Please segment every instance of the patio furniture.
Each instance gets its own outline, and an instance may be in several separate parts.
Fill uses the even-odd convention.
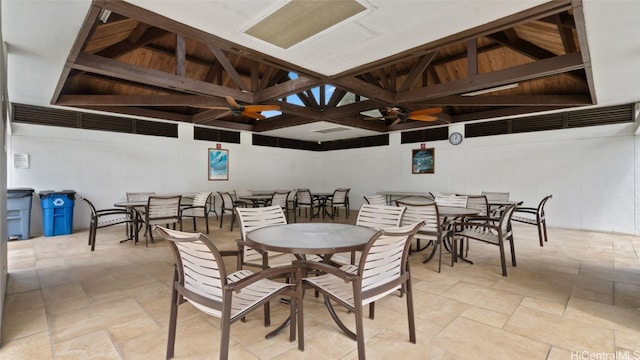
[[[136,244],[138,240],[137,226],[139,220],[136,212],[130,212],[129,210],[122,208],[109,208],[97,210],[91,201],[84,197],[80,198],[89,206],[91,214],[89,229],[89,234],[88,243],[91,247],[91,251],[95,251],[95,246],[97,233],[97,229],[120,224],[124,224],[128,225],[128,240],[130,240],[132,236]]]
[[[180,204],[182,197],[180,194],[175,196],[149,196],[146,204],[144,215],[142,218],[145,226],[145,246],[148,246],[148,240],[150,239],[153,244],[155,242],[151,230],[152,225],[166,224],[166,226],[172,225],[175,230],[176,224],[180,225],[178,229],[182,230],[182,219],[180,215]]]
[[[362,256],[357,265],[344,265],[338,269],[328,264],[308,261],[302,262],[305,267],[324,273],[323,275],[307,277],[303,279],[303,283],[322,293],[331,315],[341,329],[351,338],[357,341],[358,359],[362,360],[366,358],[363,316],[363,307],[369,304],[369,318],[373,320],[375,313],[375,302],[397,290],[403,289],[406,295],[407,313],[410,342],[416,344],[416,335],[411,278],[408,259],[410,243],[412,238],[423,224],[417,223],[410,226],[382,229],[376,232],[365,246],[362,252]],[[344,307],[355,316],[355,333],[350,330],[339,318],[331,303],[332,300]]]
[[[198,192],[194,197],[192,205],[182,207],[181,212],[181,217],[185,218],[192,218],[193,222],[193,227],[194,231],[197,231],[196,220],[200,218],[204,219],[206,228],[206,233],[209,234],[209,230],[208,215],[209,213],[208,206],[212,192]]]
[[[254,273],[248,270],[241,270],[228,274],[223,259],[223,255],[208,237],[200,233],[188,233],[155,226],[155,233],[169,242],[175,256],[175,262],[172,291],[166,359],[174,357],[178,311],[179,305],[187,301],[196,309],[208,315],[220,318],[220,359],[225,360],[229,358],[230,325],[275,298],[285,296],[289,298],[289,311],[291,320],[290,341],[295,341],[295,334],[297,315],[302,313],[302,286],[296,286],[300,278],[300,269],[292,265],[264,270]],[[295,280],[291,283],[277,282],[269,279],[277,276],[286,276]],[[299,350],[303,349],[303,334],[300,329]],[[265,315],[265,327],[267,320],[267,315]]]
[[[517,205],[513,204],[507,207],[501,214],[500,218],[483,217],[479,217],[468,220],[455,223],[455,229],[463,229],[453,233],[453,240],[452,253],[454,263],[456,260],[457,238],[464,238],[469,241],[474,240],[497,246],[499,247],[499,251],[502,271],[502,276],[507,276],[505,253],[505,242],[510,244],[512,266],[516,266],[516,261],[511,222],[511,217]]]
[[[518,222],[537,226],[540,246],[543,246],[548,239],[547,235],[546,222],[544,207],[548,200],[552,199],[552,195],[548,195],[542,199],[536,208],[530,207],[516,207],[512,220]]]

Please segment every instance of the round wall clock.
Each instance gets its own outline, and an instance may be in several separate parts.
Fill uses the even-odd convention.
[[[456,145],[460,144],[462,142],[463,138],[462,134],[458,132],[454,132],[449,136],[449,140],[451,144]]]

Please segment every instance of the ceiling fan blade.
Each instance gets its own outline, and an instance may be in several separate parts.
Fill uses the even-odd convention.
[[[427,115],[412,115],[408,118],[412,120],[425,121],[433,121],[438,120],[438,117]]]
[[[229,105],[235,108],[240,108],[239,104],[238,104],[234,98],[230,96],[226,96],[225,98]]]
[[[261,120],[267,118],[263,115],[259,114],[260,113],[245,110],[245,111],[242,112],[242,115],[258,120]]]
[[[366,120],[385,120],[385,118],[381,117],[364,117],[361,119]]]
[[[275,111],[280,109],[280,106],[276,105],[245,105],[244,108],[245,111],[253,112],[270,111],[270,110]]]
[[[413,111],[409,114],[412,116],[417,115],[427,115],[440,113],[444,110],[440,107],[433,107],[435,108],[430,108]]]

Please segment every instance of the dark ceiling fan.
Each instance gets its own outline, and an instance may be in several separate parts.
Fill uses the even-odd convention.
[[[409,120],[426,121],[430,122],[438,120],[438,117],[433,115],[440,113],[444,110],[440,107],[434,107],[412,111],[402,107],[385,107],[387,108],[380,109],[381,117],[365,117],[366,120],[393,120],[393,122],[389,125],[392,126],[402,122],[403,123]]]
[[[230,96],[226,96],[225,98],[229,106],[197,106],[204,109],[219,110],[227,110],[227,111],[217,116],[216,115],[216,119],[224,118],[230,115],[239,116],[245,116],[253,119],[260,120],[267,118],[260,113],[263,111],[276,111],[281,108],[277,105],[240,105],[234,98]]]

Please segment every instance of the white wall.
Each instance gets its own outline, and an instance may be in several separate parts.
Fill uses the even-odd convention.
[[[546,194],[554,194],[547,207],[548,224],[552,226],[638,234],[635,198],[636,167],[637,159],[633,124],[627,124],[466,139],[456,147],[443,140],[426,144],[435,148],[435,174],[411,175],[411,153],[419,144],[400,144],[400,133],[391,134],[389,146],[326,152],[315,152],[251,146],[251,133],[241,133],[241,144],[222,144],[222,148],[229,149],[230,181],[207,181],[207,150],[217,143],[193,140],[193,125],[179,124],[179,139],[19,124],[13,124],[9,155],[27,152],[31,162],[29,169],[9,169],[8,187],[33,187],[36,191],[70,189],[88,197],[99,207],[109,207],[128,191],[154,191],[158,193],[193,192],[204,190],[219,191],[238,189],[289,189],[308,186],[313,191],[331,191],[337,187],[351,187],[350,199],[354,210],[362,204],[364,195],[386,190],[403,191],[440,191],[464,193],[478,193],[482,191],[511,191],[511,197],[534,207]],[[89,211],[78,201],[75,207],[74,228],[87,228]],[[32,216],[32,233],[41,233],[41,210],[36,196]]]

